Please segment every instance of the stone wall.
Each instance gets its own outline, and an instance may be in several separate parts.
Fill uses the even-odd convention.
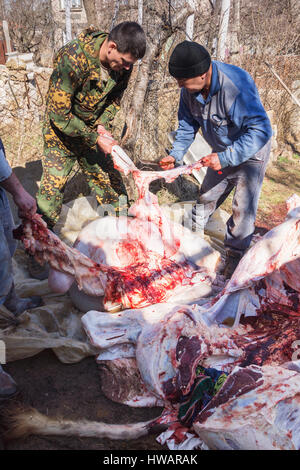
[[[49,77],[51,73],[51,69],[46,69],[39,67],[33,67],[30,71],[26,69],[25,65],[14,63],[13,58],[6,66],[0,65],[0,114],[1,126],[14,124],[16,120],[23,119],[29,119],[36,122],[43,119],[45,99],[46,89],[47,91]]]
[[[0,65],[0,136],[4,144],[7,158],[12,167],[21,166],[30,161],[40,160],[43,152],[42,132],[41,130],[45,107],[45,98],[48,86],[51,69],[45,69],[33,66],[33,71],[26,70],[26,66],[21,64],[17,65],[11,60],[9,66]]]

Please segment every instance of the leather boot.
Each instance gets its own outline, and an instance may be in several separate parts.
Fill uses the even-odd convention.
[[[222,274],[224,275],[226,279],[230,279],[232,276],[239,262],[243,256],[243,252],[238,252],[233,250],[227,249],[226,252],[225,264],[224,269]]]
[[[29,309],[38,307],[43,304],[41,296],[33,296],[26,298],[22,298],[18,297],[15,291],[14,285],[13,283],[11,289],[5,300],[4,305],[7,309],[15,315],[19,315],[25,311]]]
[[[43,265],[39,264],[32,255],[29,255],[28,268],[29,273],[32,278],[40,280],[44,280],[48,278],[49,274],[49,267],[48,263],[47,263]]]
[[[13,379],[8,373],[4,372],[1,365],[0,366],[0,400],[6,399],[10,398],[16,394],[18,390],[16,382]]]

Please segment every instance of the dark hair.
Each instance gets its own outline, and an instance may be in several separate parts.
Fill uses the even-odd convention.
[[[146,48],[146,37],[143,29],[138,23],[126,21],[119,24],[111,30],[108,36],[108,40],[116,43],[118,51],[122,53],[129,53],[137,59],[141,59],[144,56]]]

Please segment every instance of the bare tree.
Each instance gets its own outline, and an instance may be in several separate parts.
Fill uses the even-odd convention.
[[[72,33],[71,14],[71,0],[65,0],[65,34],[66,32],[65,38],[66,40],[65,41],[66,43],[72,40]]]
[[[186,21],[186,39],[191,41],[193,40],[194,32],[194,25],[195,13],[191,14],[193,15],[189,15]],[[189,0],[189,3],[193,9],[195,9],[195,5],[193,0]]]
[[[222,0],[221,4],[220,23],[218,38],[217,57],[220,61],[225,59],[226,51],[226,44],[228,29],[230,10],[230,0]]]
[[[5,18],[4,15],[4,9],[3,0],[0,0],[0,20],[3,20]]]
[[[145,97],[152,65],[154,60],[160,53],[168,38],[173,35],[176,30],[181,29],[189,15],[195,12],[189,2],[181,2],[185,4],[177,9],[170,22],[165,10],[165,2],[160,2],[160,8],[156,5],[147,5],[148,12],[157,20],[148,33],[148,46],[146,54],[139,68],[136,80],[134,96],[127,113],[126,126],[126,131],[124,136],[122,142],[129,151],[133,152],[137,136],[140,129],[141,118],[145,104]]]
[[[115,3],[114,12],[111,24],[111,29],[113,29],[115,25],[118,15],[120,6],[120,2],[119,0],[115,0]]]
[[[257,0],[252,2],[250,8],[246,1],[241,1],[241,18],[240,39],[243,46],[259,59],[264,56],[273,57],[279,54],[299,54],[300,50],[299,33],[299,19],[296,7],[291,0],[265,0],[263,5]]]
[[[85,9],[87,20],[87,22],[89,26],[94,25],[92,26],[97,26],[98,22],[97,14],[96,9],[96,4],[95,0],[83,0],[83,4]]]
[[[231,54],[234,54],[239,53],[240,45],[239,40],[240,42],[240,0],[233,0],[233,20],[232,22],[233,24],[231,36]]]
[[[206,11],[205,15],[202,8],[201,15],[201,21],[200,19],[200,15],[196,17],[197,25],[198,35],[204,39],[204,42],[208,50],[213,54],[217,47],[217,32],[219,28],[220,6],[220,0],[209,0]]]
[[[6,17],[9,24],[11,37],[13,43],[16,49],[20,52],[32,52],[38,55],[39,51],[39,47],[41,44],[43,39],[47,38],[52,41],[54,29],[55,29],[50,0],[8,0],[6,3]]]
[[[138,22],[141,26],[143,22],[143,9],[144,5],[143,4],[143,0],[138,0]]]

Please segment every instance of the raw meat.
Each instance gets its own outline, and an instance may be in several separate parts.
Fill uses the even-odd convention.
[[[281,363],[291,359],[293,343],[299,334],[299,292],[295,288],[297,284],[289,274],[295,272],[299,261],[296,257],[291,261],[299,248],[300,224],[300,207],[288,213],[288,220],[267,234],[249,250],[225,288],[217,297],[203,305],[175,305],[162,304],[136,310],[127,310],[113,317],[103,313],[90,311],[83,318],[83,324],[93,344],[102,350],[118,344],[136,343],[137,361],[143,380],[151,391],[161,398],[167,398],[165,382],[180,372],[179,363],[175,360],[177,345],[181,337],[195,338],[194,343],[198,343],[195,359],[188,359],[191,367],[197,361],[231,370],[236,364],[265,363]],[[280,267],[279,271],[270,272],[271,261],[279,258],[281,263],[273,263],[273,268]],[[240,323],[241,316],[245,316],[244,325]],[[260,262],[254,267],[258,254]],[[289,263],[284,263],[285,252]],[[263,280],[262,275],[264,269],[267,274]],[[279,313],[290,316],[288,320]],[[283,237],[287,229],[289,237]],[[244,283],[239,282],[243,275]],[[234,328],[223,328],[226,326],[234,326]],[[277,278],[276,289],[274,287]]]
[[[233,450],[247,449],[252,450],[300,450],[300,394],[299,390],[300,374],[296,371],[289,370],[283,367],[263,366],[264,367],[250,366],[246,368],[235,368],[220,391],[200,413],[193,427],[200,438],[210,449]]]
[[[205,443],[214,448],[299,448],[299,431],[293,427],[293,416],[300,416],[299,396],[300,374],[293,374],[290,382],[288,372],[282,372],[280,365],[292,359],[295,346],[300,336],[299,267],[300,251],[300,198],[293,197],[299,207],[291,208],[285,222],[268,233],[251,248],[240,263],[232,278],[218,296],[202,305],[175,305],[163,303],[136,310],[127,310],[111,317],[104,312],[89,311],[82,319],[84,327],[92,342],[99,350],[99,359],[109,359],[112,349],[116,360],[118,346],[130,345],[130,354],[134,355],[143,383],[152,394],[164,401],[166,408],[164,419],[174,421],[174,412],[181,398],[189,393],[194,382],[196,366],[213,367],[235,375],[236,366],[243,367],[244,389],[240,387],[241,399],[237,401],[237,395],[232,396],[232,407],[236,412],[231,419],[232,425],[229,431],[226,426],[227,404],[222,407],[214,422],[214,413],[220,408],[212,406],[214,411],[212,415],[208,414],[205,422],[196,428],[201,438],[206,434]],[[258,382],[260,396],[258,408],[249,407],[249,429],[244,437],[240,431],[235,440],[231,437],[236,425],[241,426],[235,419],[239,414],[245,418],[247,411],[245,404],[251,389],[251,373],[262,366],[263,382]],[[263,418],[274,409],[273,421]],[[218,429],[211,431],[215,422],[219,422]],[[272,436],[272,444],[269,437],[261,437],[266,432]],[[289,435],[293,440],[287,445]],[[118,357],[123,357],[120,349]],[[183,440],[186,430],[181,434]],[[272,376],[275,382],[271,386]]]
[[[124,252],[127,266],[111,268],[101,263],[91,264],[92,276],[97,270],[106,276],[105,292],[109,292],[110,301],[121,303],[123,307],[135,305],[136,309],[128,309],[112,315],[105,312],[89,311],[82,319],[85,330],[91,341],[99,350],[99,361],[126,359],[132,368],[134,358],[141,377],[140,389],[126,398],[129,404],[134,396],[135,405],[151,405],[161,399],[166,409],[159,423],[173,422],[181,399],[189,394],[194,384],[196,366],[212,367],[230,374],[221,390],[199,414],[195,429],[203,441],[211,448],[299,448],[299,427],[300,403],[299,396],[300,376],[297,371],[287,371],[280,365],[292,360],[295,344],[298,340],[300,332],[299,318],[300,314],[299,264],[300,254],[300,198],[294,197],[288,201],[289,211],[286,221],[268,233],[251,248],[241,261],[234,274],[223,290],[213,299],[188,305],[184,302],[168,303],[168,286],[191,284],[194,276],[206,276],[205,271],[197,269],[184,259],[177,261],[172,259],[179,251],[180,239],[160,210],[156,198],[148,190],[149,183],[159,175],[170,180],[181,172],[180,168],[166,172],[139,172],[115,146],[112,153],[116,167],[125,172],[132,172],[140,192],[140,198],[130,211],[137,221],[143,221],[154,225],[162,243],[157,251],[137,242]],[[187,430],[176,422],[170,426],[183,441]],[[135,265],[129,264],[128,251],[133,251],[139,263]],[[79,265],[84,272],[77,275],[78,279],[86,276],[85,261]],[[143,291],[145,277],[151,280],[151,286]],[[66,253],[76,260],[77,250]],[[164,273],[170,275],[166,286]],[[246,433],[242,434],[244,421]],[[70,260],[62,258],[67,265]]]
[[[130,209],[129,214],[134,217],[108,217],[94,222],[83,230],[75,244],[76,249],[69,248],[47,228],[38,214],[31,220],[23,220],[23,226],[15,232],[15,236],[22,240],[26,249],[41,262],[48,261],[53,269],[50,273],[49,284],[53,291],[62,293],[67,291],[76,279],[79,288],[92,297],[104,296],[104,308],[109,311],[115,311],[122,308],[137,308],[168,300],[174,294],[178,294],[178,288],[191,287],[192,300],[212,293],[212,283],[215,278],[215,267],[220,256],[215,253],[208,257],[213,251],[205,241],[199,241],[198,251],[203,251],[203,264],[199,267],[187,259],[181,249],[189,237],[188,230],[178,224],[171,224],[160,208],[156,196],[149,191],[149,183],[155,179],[164,177],[168,181],[175,179],[179,174],[192,172],[199,164],[178,168],[165,172],[141,172],[132,164],[128,171],[132,171],[139,191],[139,199]],[[111,227],[108,232],[110,239],[101,239],[94,234],[100,230],[103,222]],[[192,289],[194,285],[197,289],[197,293]]]
[[[49,230],[39,214],[37,214],[31,219],[24,219],[22,225],[14,230],[14,237],[22,241],[26,250],[32,255],[41,263],[48,262],[57,271],[61,271],[67,275],[64,280],[67,285],[69,280],[73,281],[76,280],[80,288],[92,295],[97,295],[98,290],[103,291],[103,287],[106,282],[105,274],[107,267],[103,265],[101,266],[75,249],[68,246],[59,239],[54,233]]]

